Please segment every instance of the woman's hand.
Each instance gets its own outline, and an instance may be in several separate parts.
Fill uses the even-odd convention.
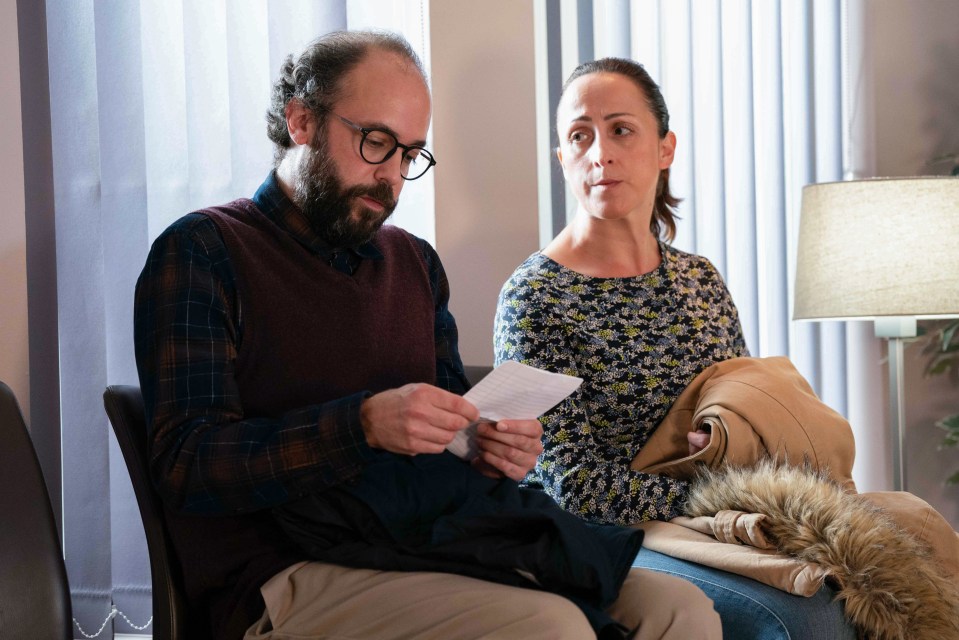
[[[702,429],[695,430],[697,431],[687,433],[687,438],[689,445],[689,455],[693,455],[704,449],[708,446],[710,439],[710,433]]]

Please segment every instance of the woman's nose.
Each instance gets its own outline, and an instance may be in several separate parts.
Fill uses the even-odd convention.
[[[599,134],[595,139],[589,151],[589,155],[590,161],[598,165],[604,165],[613,162],[612,149],[609,141]]]

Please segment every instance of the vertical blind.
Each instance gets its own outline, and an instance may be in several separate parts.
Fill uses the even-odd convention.
[[[64,550],[73,599],[76,637],[112,637],[113,633],[150,633],[152,610],[148,556],[129,476],[103,410],[101,396],[108,384],[138,384],[133,354],[132,315],[134,285],[152,240],[172,221],[194,209],[251,195],[272,167],[272,146],[264,132],[271,84],[284,57],[320,35],[334,29],[374,27],[403,32],[428,66],[428,7],[422,2],[383,0],[143,0],[139,2],[103,2],[92,0],[49,0],[46,8],[56,242],[60,417]],[[409,185],[394,221],[432,240],[432,177]]]
[[[671,173],[672,192],[681,198],[675,246],[710,258],[723,275],[738,307],[747,343],[753,356],[788,355],[826,403],[850,419],[857,439],[856,481],[864,488],[884,485],[885,439],[876,439],[874,425],[884,423],[878,396],[882,391],[879,345],[868,322],[791,322],[791,314],[802,185],[839,180],[868,171],[869,150],[854,148],[854,124],[860,131],[867,126],[862,114],[853,119],[854,78],[847,61],[861,57],[847,43],[861,43],[861,0],[542,0],[537,12],[539,72],[561,67],[561,77],[551,74],[540,81],[540,120],[547,120],[552,135],[541,135],[541,143],[556,148],[555,113],[560,85],[578,63],[606,56],[629,57],[643,64],[662,89],[679,143]],[[576,201],[562,186],[562,174],[541,168],[551,185],[540,189],[543,221],[552,236],[575,214]],[[555,162],[545,148],[538,154]]]

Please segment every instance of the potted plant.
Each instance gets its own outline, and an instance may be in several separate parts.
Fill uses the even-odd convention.
[[[928,356],[925,372],[927,376],[949,375],[955,380],[959,380],[959,320],[952,320],[938,326],[935,330],[928,334],[928,340],[923,351]],[[946,416],[934,423],[946,432],[941,447],[959,447],[959,413]],[[947,484],[959,484],[959,471],[955,471],[947,480]]]
[[[929,166],[936,166],[945,163],[952,163],[953,165],[950,174],[954,176],[959,176],[959,153],[955,153],[953,154],[947,154],[934,158],[929,162]]]
[[[927,376],[950,375],[955,380],[959,380],[959,320],[954,320],[941,324],[937,330],[929,334],[929,339],[924,349],[928,357],[925,373]],[[941,447],[959,447],[959,414],[947,415],[935,423],[937,427],[942,428],[946,433]],[[959,152],[940,156],[931,160],[930,165],[953,164],[950,175],[959,176]],[[959,470],[946,479],[947,484],[959,485]]]

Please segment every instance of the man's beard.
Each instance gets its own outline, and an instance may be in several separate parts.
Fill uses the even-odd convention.
[[[338,177],[325,140],[320,136],[321,126],[304,160],[293,179],[294,202],[304,213],[314,231],[333,248],[356,247],[370,240],[394,210],[397,204],[389,184],[382,182],[372,185],[357,185],[347,188]],[[381,211],[374,211],[357,202],[360,196],[367,196],[381,203],[385,208]],[[359,215],[353,216],[354,207]]]

